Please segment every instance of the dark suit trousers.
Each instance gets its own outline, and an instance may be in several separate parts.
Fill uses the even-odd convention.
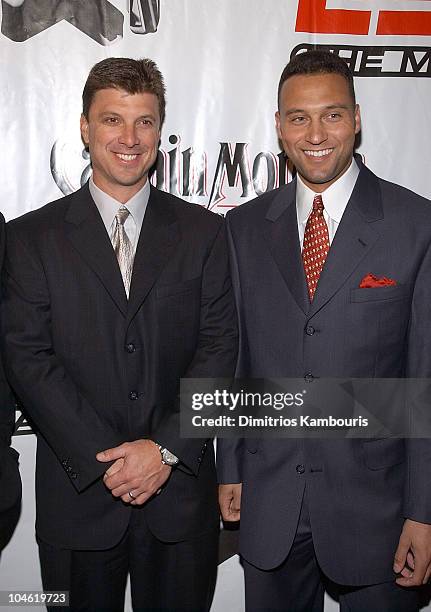
[[[133,612],[207,612],[211,604],[216,580],[218,545],[218,532],[214,531],[180,543],[164,543],[155,538],[147,527],[143,512],[136,508],[133,512],[129,527],[121,542],[113,548],[100,551],[77,551],[57,549],[39,540],[39,550],[44,590],[70,590],[70,612],[121,612],[124,607],[124,596],[128,572],[130,574]],[[47,609],[55,612],[58,608]]]
[[[340,602],[340,612],[415,612],[419,610],[418,594],[416,590],[403,589],[393,582],[361,587],[351,587],[334,584],[325,577],[318,564],[313,544],[312,533],[308,510],[307,500],[305,491],[294,543],[285,561],[278,567],[273,570],[261,570],[244,561],[247,612],[323,612],[325,586]],[[338,553],[334,541],[334,556]]]

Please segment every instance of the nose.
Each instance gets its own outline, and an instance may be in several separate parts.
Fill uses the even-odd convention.
[[[318,145],[324,142],[327,138],[327,132],[324,123],[319,118],[315,118],[310,121],[307,132],[306,136],[306,140],[314,145]]]
[[[134,147],[134,146],[139,144],[140,142],[137,129],[135,124],[124,124],[123,128],[119,137],[119,142],[125,145],[130,148]]]

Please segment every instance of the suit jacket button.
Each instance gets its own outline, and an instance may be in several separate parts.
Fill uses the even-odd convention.
[[[306,334],[310,336],[312,336],[315,332],[315,328],[312,326],[307,326],[306,329]]]
[[[131,391],[129,394],[129,399],[132,400],[137,400],[138,398],[138,392],[134,391]]]
[[[301,464],[298,464],[296,467],[296,472],[299,474],[303,474],[305,471],[305,466]]]
[[[198,457],[197,459],[198,463],[201,463],[202,461],[202,457]]]
[[[304,380],[307,382],[313,382],[314,378],[313,374],[312,373],[308,373],[304,376]]]
[[[125,348],[128,353],[134,353],[136,350],[136,346],[132,343],[128,343]]]

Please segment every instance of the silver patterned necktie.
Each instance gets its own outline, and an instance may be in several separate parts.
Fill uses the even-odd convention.
[[[133,267],[133,260],[134,258],[132,246],[124,227],[125,222],[130,213],[126,207],[123,206],[119,208],[114,220],[114,226],[111,238],[112,245],[117,258],[127,297],[129,297],[129,293]]]

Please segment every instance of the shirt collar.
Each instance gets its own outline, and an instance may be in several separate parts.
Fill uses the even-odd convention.
[[[325,210],[329,217],[339,224],[343,214],[354,188],[359,172],[359,167],[353,158],[352,162],[347,171],[321,194]],[[317,194],[306,185],[304,183],[298,173],[297,176],[296,202],[298,222],[305,225],[311,211],[314,198]]]
[[[94,184],[93,177],[89,178],[89,190],[102,218],[105,227],[109,231],[116,214],[123,203],[119,202],[107,194]],[[144,185],[131,199],[124,203],[137,226],[140,229],[142,225],[148,203],[150,192],[150,184],[148,178]]]

